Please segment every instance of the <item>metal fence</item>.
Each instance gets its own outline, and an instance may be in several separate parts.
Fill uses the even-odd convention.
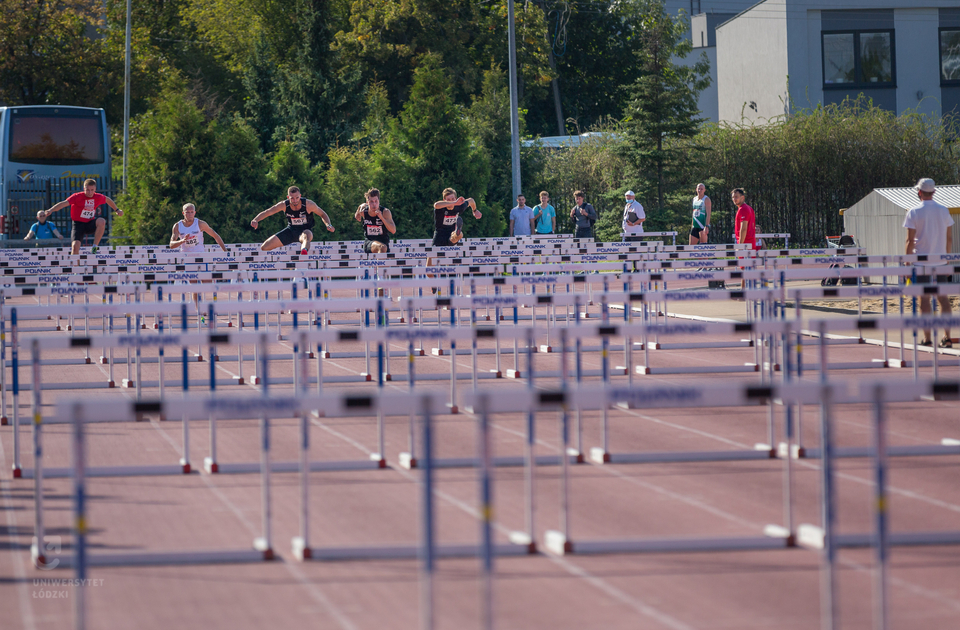
[[[8,182],[6,204],[6,211],[0,218],[0,238],[7,240],[22,239],[36,221],[37,212],[48,209],[76,192],[82,192],[85,177],[66,177],[24,182],[16,181]],[[97,191],[113,199],[121,191],[121,180],[102,177],[93,177],[97,182]],[[69,210],[63,210],[47,220],[64,236],[68,238],[72,227]],[[112,224],[112,214],[100,207],[96,216],[104,216],[108,223],[103,237],[108,239]]]

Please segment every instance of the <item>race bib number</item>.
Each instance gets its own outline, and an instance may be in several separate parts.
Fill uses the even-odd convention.
[[[307,221],[306,217],[295,217],[291,218],[291,225],[304,225],[308,222]]]
[[[367,230],[367,234],[371,236],[378,236],[383,234],[383,230],[382,226],[368,226]]]
[[[193,246],[198,244],[198,239],[196,235],[194,234],[190,234],[185,237],[186,239],[185,244],[189,246]]]
[[[94,218],[95,214],[95,209],[85,208],[80,212],[80,217],[87,220]]]
[[[456,225],[457,221],[457,215],[453,215],[451,216],[444,216],[443,225],[447,226]]]

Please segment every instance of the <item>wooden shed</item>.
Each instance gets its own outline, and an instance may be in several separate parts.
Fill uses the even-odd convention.
[[[906,212],[920,203],[915,187],[875,189],[854,205],[842,211],[844,220],[844,232],[854,236],[858,244],[866,249],[869,255],[892,255],[904,253],[906,232],[903,225]],[[954,220],[952,253],[960,253],[960,185],[937,186],[934,196],[934,200],[948,207]]]

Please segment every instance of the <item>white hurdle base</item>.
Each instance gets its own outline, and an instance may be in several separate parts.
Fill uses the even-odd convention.
[[[88,553],[86,557],[87,566],[94,567],[152,566],[169,565],[174,566],[185,565],[231,563],[256,563],[275,559],[272,549],[254,549],[150,552]],[[58,554],[53,557],[44,557],[42,567],[46,569],[75,568],[75,554]],[[31,553],[36,566],[41,559],[35,540],[31,546]]]
[[[650,452],[616,453],[605,452],[602,447],[594,447],[590,449],[590,460],[596,464],[614,463],[671,463],[764,460],[776,458],[776,454],[767,445],[757,444],[754,450],[704,451],[676,452]]]
[[[887,540],[889,546],[960,545],[960,531],[940,531],[938,532],[911,532],[889,533]],[[809,524],[799,524],[797,531],[797,541],[800,546],[812,549],[824,549],[824,533],[821,527]],[[835,534],[834,539],[835,545],[842,548],[864,548],[874,546],[876,537],[872,533]]]
[[[292,542],[292,553],[298,560],[329,561],[374,560],[414,560],[421,557],[422,547],[418,544],[378,546],[356,546],[308,548],[301,537],[293,537]],[[468,558],[481,557],[484,551],[481,544],[442,544],[436,546],[435,553],[438,558]],[[498,556],[522,556],[534,553],[529,545],[521,545],[510,543],[493,544],[493,555]]]
[[[576,541],[568,540],[562,532],[554,530],[548,530],[545,535],[545,544],[548,551],[556,555],[579,554],[650,553],[681,552],[731,551],[786,549],[793,545],[789,537],[773,536],[751,536],[704,538],[661,538],[594,540]]]

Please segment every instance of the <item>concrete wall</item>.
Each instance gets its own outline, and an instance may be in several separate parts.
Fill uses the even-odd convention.
[[[702,55],[706,55],[710,68],[711,85],[700,93],[698,104],[701,111],[701,117],[710,122],[718,122],[719,116],[717,96],[718,92],[717,81],[716,46],[706,48],[696,48],[684,59],[674,59],[677,64],[683,66],[691,66],[700,61]]]
[[[787,96],[787,78],[788,74],[786,0],[766,0],[719,26],[717,30],[717,59],[718,105],[720,120],[729,121],[761,121],[784,115]]]

